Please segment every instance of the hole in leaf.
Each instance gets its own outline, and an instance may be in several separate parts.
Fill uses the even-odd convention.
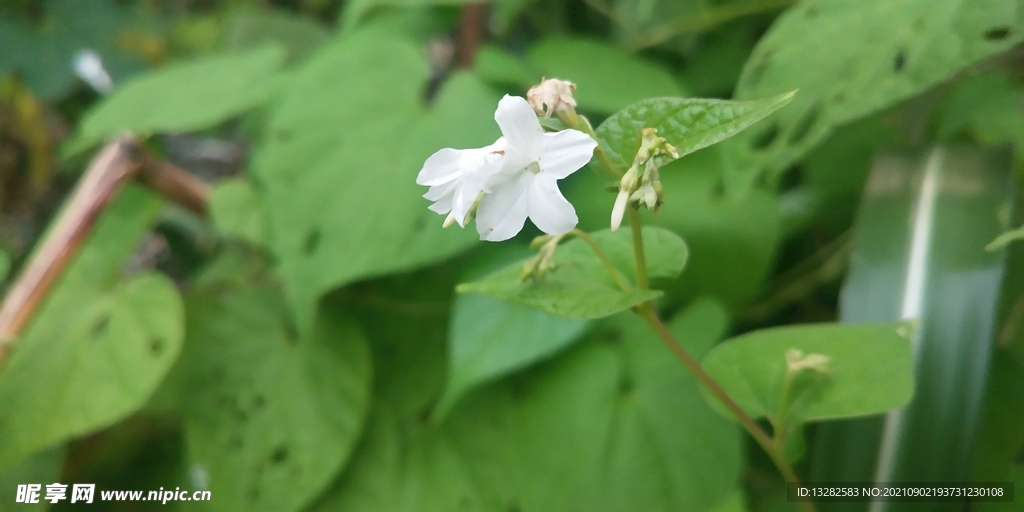
[[[425,408],[416,414],[416,419],[417,423],[421,426],[425,426],[429,425],[430,419],[430,415],[431,411],[430,408]]]
[[[618,386],[618,390],[621,395],[627,396],[631,394],[634,388],[634,384],[633,379],[627,376],[622,376],[619,381]]]
[[[617,344],[621,342],[623,337],[621,330],[617,329],[609,329],[603,336],[604,341],[611,344]]]
[[[894,58],[893,63],[893,68],[895,72],[899,72],[903,70],[906,64],[906,60],[907,58],[905,49],[900,49]]]
[[[317,228],[311,228],[306,235],[303,244],[303,251],[306,256],[311,256],[312,254],[317,248],[319,244],[321,236],[321,231]]]
[[[282,445],[276,448],[273,452],[271,456],[271,462],[276,465],[284,462],[287,460],[289,453],[287,447]]]
[[[109,313],[105,313],[96,320],[91,328],[90,335],[93,341],[97,341],[101,338],[104,337],[107,331],[111,317]]]
[[[710,198],[719,200],[724,198],[726,190],[725,181],[723,178],[719,177],[715,181],[710,189],[709,194]]]
[[[164,340],[158,337],[154,337],[150,339],[149,347],[150,353],[154,356],[159,357],[163,353],[165,346]]]
[[[790,145],[795,145],[801,142],[806,136],[819,118],[821,110],[821,103],[814,103],[799,119],[792,129],[787,140]]]
[[[284,335],[286,343],[293,346],[299,344],[299,333],[296,325],[291,322],[286,322],[284,326]]]
[[[984,37],[986,40],[995,42],[1004,40],[1009,36],[1011,32],[1010,27],[1006,26],[1002,26],[1000,27],[996,27],[988,30],[984,33]]]
[[[777,138],[779,134],[779,127],[777,123],[772,123],[768,128],[757,133],[751,141],[751,147],[756,150],[763,150],[770,146]]]

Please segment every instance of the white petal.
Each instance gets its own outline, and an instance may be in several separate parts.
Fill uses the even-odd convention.
[[[427,208],[441,215],[446,214],[452,210],[453,199],[456,191],[457,182],[453,181],[446,184],[431,187],[423,197],[435,202]]]
[[[502,241],[511,238],[520,232],[528,215],[528,198],[527,193],[531,183],[535,178],[535,174],[524,172],[503,183],[482,199],[477,210],[477,229],[482,240],[493,241]]]
[[[509,148],[523,155],[527,161],[535,161],[540,154],[544,133],[533,109],[523,97],[505,95],[499,102],[494,117],[508,143]]]
[[[560,132],[545,134],[538,163],[544,173],[556,179],[565,178],[589,162],[597,145],[596,141],[588,135],[580,131],[572,129],[567,129]]]
[[[540,229],[549,235],[559,235],[570,231],[576,227],[578,220],[574,207],[561,193],[558,188],[555,179],[539,174],[533,180],[529,188],[528,197],[528,214],[531,221]]]
[[[458,150],[450,148],[445,148],[436,152],[427,159],[417,177],[416,183],[420,185],[431,186],[442,184],[457,178],[462,174],[460,163],[463,157],[464,151],[475,151],[473,150]]]

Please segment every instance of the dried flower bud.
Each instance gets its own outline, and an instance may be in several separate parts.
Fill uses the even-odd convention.
[[[527,93],[527,100],[537,113],[542,115],[546,118],[550,118],[553,113],[572,127],[570,122],[563,118],[563,114],[570,118],[575,118],[575,108],[577,104],[573,97],[573,91],[577,88],[574,83],[562,80],[542,78],[541,84],[531,87]]]

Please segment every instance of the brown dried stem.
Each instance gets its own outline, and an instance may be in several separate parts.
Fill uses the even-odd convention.
[[[66,266],[88,235],[102,211],[139,169],[139,143],[134,137],[126,136],[112,141],[93,159],[69,200],[17,279],[10,288],[0,307],[0,361],[4,360],[10,343],[18,337]]]
[[[91,162],[67,203],[0,304],[0,364],[5,359],[10,346],[32,318],[55,283],[88,236],[102,212],[132,178],[138,177],[139,181],[169,199],[203,216],[210,194],[209,186],[185,171],[150,154],[134,136],[126,135],[107,144]]]

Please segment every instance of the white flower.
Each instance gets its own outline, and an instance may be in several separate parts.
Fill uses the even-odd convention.
[[[484,192],[487,181],[495,173],[500,171],[504,154],[505,142],[504,138],[500,138],[493,144],[482,148],[461,150],[447,148],[439,150],[427,159],[416,179],[417,184],[431,187],[423,197],[434,202],[429,209],[442,215],[449,214],[449,219],[445,223],[446,227],[453,221],[464,227],[467,216],[480,194]]]
[[[495,241],[507,240],[519,233],[528,217],[541,230],[554,236],[573,230],[578,222],[574,208],[559,191],[556,181],[568,176],[590,161],[598,142],[579,130],[569,129],[554,133],[544,133],[534,111],[524,98],[506,95],[500,102],[495,113],[495,119],[503,134],[506,144],[501,170],[490,177],[483,190],[489,193],[480,201],[477,213],[477,228],[482,240]]]

